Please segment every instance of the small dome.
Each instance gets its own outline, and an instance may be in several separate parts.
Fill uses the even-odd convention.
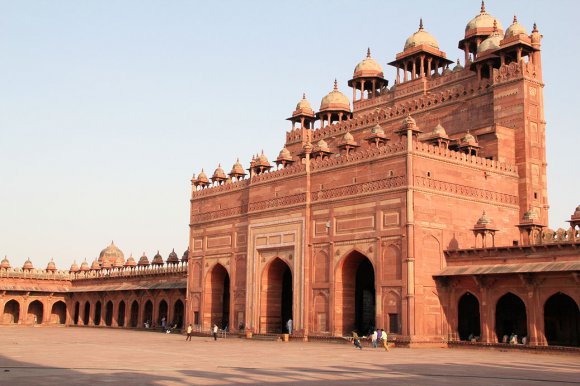
[[[189,249],[187,249],[183,254],[182,258],[181,259],[182,262],[186,262],[188,261],[189,253]]]
[[[232,167],[230,174],[233,175],[244,175],[246,174],[243,167],[240,162],[238,157],[236,162]]]
[[[324,151],[328,151],[329,149],[327,142],[324,140],[322,139],[318,141],[317,146],[318,149]]]
[[[500,48],[500,43],[503,38],[503,36],[496,30],[477,47],[477,54],[484,53],[484,52],[496,50]]]
[[[491,221],[487,216],[485,211],[483,211],[482,216],[478,219],[477,224],[477,225],[481,226],[485,226],[491,224]]]
[[[137,263],[132,255],[132,253],[129,258],[127,260],[124,265],[127,267],[133,267],[137,265]]]
[[[576,207],[574,215],[580,215],[580,205]]]
[[[115,245],[113,241],[112,240],[111,244],[100,252],[98,261],[102,264],[105,260],[112,263],[116,261],[118,257],[122,257],[124,261],[124,255],[122,251]]]
[[[209,183],[209,181],[206,174],[205,173],[203,169],[202,170],[199,174],[197,178],[198,183]]]
[[[468,131],[465,136],[461,138],[461,143],[471,145],[476,145],[477,143],[477,142],[474,136],[471,134]]]
[[[403,127],[407,127],[412,126],[410,127],[416,126],[416,121],[412,118],[410,114],[403,120]]]
[[[254,166],[260,166],[269,167],[271,166],[269,161],[263,150],[262,150],[261,154],[255,158],[254,162]]]
[[[277,160],[292,160],[292,157],[290,152],[285,146],[280,152],[278,156]]]
[[[302,115],[314,116],[314,112],[309,102],[306,98],[306,96],[304,92],[301,100],[297,103],[295,111],[293,112],[293,116]]]
[[[539,219],[539,217],[536,211],[532,209],[530,209],[524,213],[523,219],[527,221],[535,220]]]
[[[522,34],[527,36],[527,33],[525,29],[522,25],[518,23],[517,18],[514,14],[514,16],[513,23],[508,27],[505,33],[505,38],[507,38],[515,36]]]
[[[453,70],[454,72],[457,71],[463,70],[465,68],[460,64],[460,60],[458,58],[455,66]]]
[[[49,271],[53,272],[57,270],[56,266],[52,258],[51,259],[47,266],[46,270]]]
[[[72,265],[71,266],[69,271],[72,273],[78,272],[79,271],[79,267],[76,262],[77,261],[73,261]]]
[[[404,50],[405,50],[421,45],[427,45],[432,47],[436,49],[440,49],[438,43],[434,36],[424,30],[423,25],[422,19],[420,19],[420,23],[418,31],[414,33],[407,39],[404,46]]]
[[[353,78],[364,77],[383,77],[384,75],[383,70],[379,63],[374,60],[371,56],[370,48],[367,49],[367,55],[365,59],[358,63],[354,70]]]
[[[148,259],[144,251],[143,254],[140,258],[138,264],[140,266],[148,266],[150,264]]]
[[[385,133],[381,126],[378,124],[371,129],[371,133],[374,134],[378,134],[380,135]]]
[[[81,263],[80,270],[81,271],[89,271],[90,269],[88,262],[87,263],[86,259]]]
[[[34,268],[32,263],[29,257],[25,262],[23,266],[23,269],[26,270],[32,270]]]
[[[438,136],[441,136],[446,137],[447,135],[445,128],[444,128],[439,122],[433,131],[433,135],[434,134]]]
[[[154,257],[151,264],[154,265],[162,265],[164,264],[163,259],[158,250],[157,253]]]
[[[225,179],[227,178],[225,173],[221,166],[221,164],[218,164],[218,168],[216,168],[212,176],[212,179]]]
[[[95,259],[91,265],[90,269],[93,270],[100,270],[101,268],[101,266],[97,259]]]
[[[333,111],[335,110],[350,111],[350,102],[348,98],[344,94],[338,90],[337,82],[335,78],[334,86],[333,90],[321,99],[320,112],[331,110]]]
[[[354,138],[351,133],[347,131],[344,135],[343,137],[343,141],[345,142],[349,142],[354,141]]]
[[[477,29],[488,28],[492,29],[495,21],[497,22],[497,26],[498,30],[503,30],[501,23],[494,17],[486,12],[484,3],[482,0],[481,12],[469,21],[465,29],[466,34],[469,30]]]
[[[114,263],[108,260],[104,260],[102,261],[104,262],[100,263],[101,267],[101,269],[108,269],[112,268],[113,264]]]
[[[11,267],[9,261],[6,256],[5,257],[0,263],[0,268],[7,269]]]
[[[311,152],[313,148],[312,144],[310,142],[306,142],[303,146],[302,148],[305,153],[307,152]]]
[[[173,249],[171,253],[170,253],[168,257],[167,262],[168,263],[176,264],[179,263],[179,259],[174,249]]]
[[[122,268],[124,266],[125,262],[124,258],[120,256],[119,255],[115,261],[114,260],[113,267],[118,268]]]

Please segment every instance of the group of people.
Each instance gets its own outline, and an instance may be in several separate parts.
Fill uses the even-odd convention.
[[[189,324],[186,330],[187,334],[186,337],[186,341],[191,341],[192,334],[193,330],[193,328],[192,324]],[[219,329],[218,328],[217,324],[214,324],[211,331],[212,331],[212,335],[214,339],[214,341],[217,341],[217,337]]]
[[[383,329],[373,329],[370,337],[371,343],[373,348],[377,348],[380,344],[388,353],[389,349],[387,339],[387,332]],[[362,350],[362,346],[360,342],[360,338],[356,330],[352,332],[353,336],[353,343],[355,347]]]
[[[510,336],[506,335],[503,336],[502,343],[508,343],[512,345],[514,345],[519,344],[518,339],[518,335],[514,333],[513,332]],[[527,343],[527,338],[525,335],[521,340],[521,344],[526,345]]]

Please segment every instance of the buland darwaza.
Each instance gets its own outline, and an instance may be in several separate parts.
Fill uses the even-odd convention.
[[[115,307],[139,299],[136,312],[123,308],[123,320],[159,320],[176,301],[185,302],[185,311],[171,311],[206,331],[215,323],[234,332],[242,330],[256,334],[279,334],[292,318],[295,336],[305,340],[350,335],[354,329],[364,334],[374,327],[385,328],[400,346],[435,345],[463,340],[487,343],[503,343],[506,336],[517,334],[520,344],[580,346],[580,206],[572,213],[569,229],[548,229],[545,131],[540,33],[535,23],[529,34],[515,17],[507,29],[482,6],[480,12],[468,23],[458,46],[464,53],[463,63],[451,61],[422,21],[390,63],[397,71],[392,87],[369,49],[347,83],[352,89],[352,106],[337,79],[316,112],[304,94],[293,111],[284,146],[272,163],[263,152],[253,156],[247,169],[238,160],[227,175],[220,165],[209,178],[203,170],[192,178],[189,248],[181,263],[146,274],[131,266],[112,268],[98,263],[92,275],[62,272],[63,290],[51,289],[50,296],[62,298],[65,324],[93,325],[97,318],[90,307],[98,292],[100,301],[113,298]],[[22,294],[27,272],[6,268],[0,270],[4,291],[0,299],[5,321],[16,320],[5,307],[25,309],[34,290]],[[184,280],[183,264],[187,264],[187,289]],[[152,301],[148,311],[142,311],[146,300]]]

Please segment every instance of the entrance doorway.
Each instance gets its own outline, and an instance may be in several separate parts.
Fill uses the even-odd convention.
[[[550,297],[545,303],[544,310],[545,335],[549,345],[568,346],[580,346],[580,313],[577,303],[570,297],[562,293],[558,293]]]
[[[2,323],[7,324],[17,324],[19,320],[20,312],[20,305],[16,300],[12,299],[6,303],[4,307],[4,311],[2,321]]]
[[[212,326],[215,324],[222,329],[229,328],[230,291],[230,279],[227,270],[220,264],[216,264],[206,277],[205,286],[205,294],[204,317],[206,325]]]
[[[469,292],[466,292],[460,299],[458,305],[458,331],[459,339],[465,341],[469,340],[470,338],[481,337],[479,301],[475,296]]]
[[[279,258],[275,258],[263,271],[261,283],[260,333],[276,333],[287,332],[287,324],[289,319],[292,319],[293,311],[293,286],[292,273],[289,266]]]
[[[335,330],[343,335],[349,335],[354,330],[358,331],[359,335],[364,335],[370,332],[375,326],[376,307],[375,290],[375,275],[373,266],[369,259],[358,251],[354,251],[345,257],[339,271],[336,276],[336,304],[337,312]]]
[[[508,293],[499,299],[496,306],[496,333],[499,342],[503,342],[506,335],[509,338],[512,334],[516,334],[520,343],[523,337],[527,336],[527,325],[526,308],[524,302],[517,296],[511,293]]]

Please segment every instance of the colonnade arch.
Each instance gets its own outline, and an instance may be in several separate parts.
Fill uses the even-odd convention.
[[[145,303],[143,311],[143,318],[142,322],[143,324],[148,323],[150,324],[153,320],[153,304],[151,300],[147,300]]]
[[[79,301],[76,301],[74,304],[73,325],[77,325],[79,324],[80,314],[80,305]]]
[[[66,324],[66,318],[67,308],[65,302],[61,301],[57,301],[52,305],[50,323],[53,324],[59,324],[63,325]]]
[[[125,301],[121,300],[118,305],[117,321],[117,325],[120,327],[124,327],[125,325],[125,316],[126,308]]]
[[[161,325],[162,323],[162,319],[166,318],[165,319],[166,323],[169,324],[168,318],[168,308],[167,301],[164,299],[160,301],[158,306],[157,325]]]
[[[175,323],[178,329],[183,327],[184,315],[184,309],[185,309],[183,301],[180,300],[182,299],[179,299],[175,301],[173,311],[173,319],[172,323]]]
[[[16,324],[19,322],[20,314],[20,303],[13,299],[7,302],[4,307],[2,318],[2,324]]]
[[[544,305],[544,322],[545,334],[548,345],[569,346],[580,346],[580,313],[579,308],[575,301],[569,296],[563,293],[556,293],[547,299]]]
[[[458,304],[458,331],[459,339],[464,341],[472,338],[481,336],[480,306],[478,298],[468,291],[460,297]]]
[[[28,313],[28,322],[34,324],[42,324],[44,315],[44,307],[42,303],[38,300],[34,300],[30,304],[29,303],[27,315]]]
[[[94,318],[94,324],[95,326],[99,326],[101,321],[102,307],[101,301],[97,301],[95,305]]]
[[[337,269],[335,277],[335,333],[339,333],[343,335],[349,335],[353,330],[357,330],[361,334],[365,334],[375,327],[376,309],[375,278],[375,271],[370,259],[357,250],[353,250],[343,258]]]
[[[90,319],[90,312],[91,306],[89,301],[86,301],[85,304],[84,308],[83,323],[85,325],[89,325]]]
[[[130,314],[130,319],[129,326],[132,327],[137,327],[139,322],[138,320],[139,316],[139,302],[136,300],[134,300],[131,305]]]
[[[499,299],[496,304],[495,323],[495,331],[499,342],[504,342],[504,337],[506,336],[510,337],[514,334],[518,336],[519,341],[528,335],[527,328],[527,321],[526,306],[520,297],[510,292],[508,292]]]
[[[293,280],[292,272],[288,264],[276,256],[264,269],[261,278],[260,324],[260,332],[265,333],[278,333],[286,330],[286,325],[289,319],[293,319]]]
[[[114,311],[113,302],[109,300],[106,304],[105,309],[105,325],[107,326],[111,326],[113,321],[113,313]]]

